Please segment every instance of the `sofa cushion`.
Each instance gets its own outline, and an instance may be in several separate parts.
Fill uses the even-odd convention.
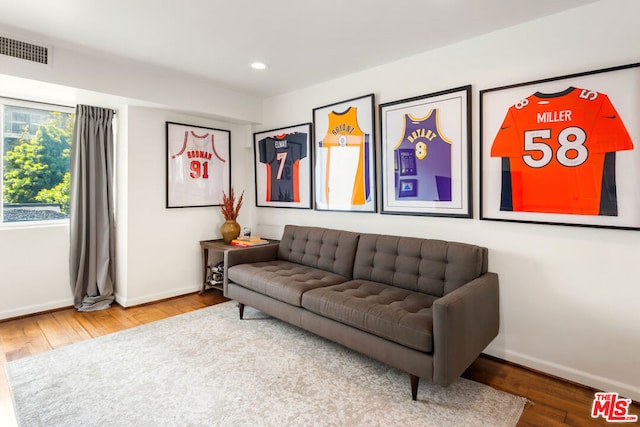
[[[341,284],[310,290],[302,295],[302,307],[312,312],[420,351],[429,352],[433,351],[433,322],[431,305],[437,298],[429,295],[365,280],[352,280]]]
[[[359,235],[352,232],[313,227],[286,225],[278,249],[278,258],[331,272],[351,278],[353,273],[353,266]]]
[[[353,278],[374,281],[440,297],[487,272],[487,249],[475,245],[428,239],[371,234],[361,234],[359,241],[354,266]]]
[[[227,272],[229,280],[244,287],[295,306],[301,306],[301,295],[310,289],[337,284],[347,281],[346,277],[303,265],[282,260],[273,260],[275,261],[241,264],[230,267]]]

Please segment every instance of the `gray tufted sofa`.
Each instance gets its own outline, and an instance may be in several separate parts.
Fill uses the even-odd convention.
[[[429,239],[372,234],[366,234],[316,227],[286,225],[280,244],[225,252],[224,294],[237,302],[242,320],[244,306],[248,305],[275,317],[305,329],[409,373],[413,400],[416,400],[419,377],[444,386],[455,381],[497,335],[499,324],[498,276],[488,271],[488,252],[486,248],[468,244]]]

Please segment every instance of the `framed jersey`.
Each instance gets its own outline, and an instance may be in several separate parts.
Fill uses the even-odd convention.
[[[632,64],[481,91],[481,219],[486,219],[614,228],[640,229],[640,150],[638,146],[640,139],[640,95],[635,89],[640,81],[640,64]]]
[[[229,192],[230,186],[230,154],[231,132],[227,130],[209,128],[170,122],[166,122],[166,159],[167,163],[166,174],[166,208],[215,206],[222,204],[223,192]]]
[[[360,97],[313,109],[314,145],[314,191],[315,209],[321,210],[377,212],[377,195],[375,173],[374,94]]]
[[[471,169],[471,85],[460,87],[379,105],[381,169],[381,213],[386,214],[445,216],[472,218]]]
[[[303,124],[254,133],[255,198],[257,207],[276,207],[310,209],[312,201],[311,194],[311,172],[312,158],[310,146],[311,130],[311,123]]]

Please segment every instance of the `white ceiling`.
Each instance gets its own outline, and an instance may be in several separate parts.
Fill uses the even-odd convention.
[[[44,43],[82,49],[97,50],[104,54],[121,56],[207,78],[215,82],[258,96],[272,96],[308,86],[440,47],[462,40],[584,5],[596,0],[252,0],[0,0],[0,25],[31,33]],[[250,69],[249,64],[258,60],[267,63],[270,68],[261,72]]]

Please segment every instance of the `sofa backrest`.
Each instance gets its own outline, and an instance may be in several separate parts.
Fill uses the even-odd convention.
[[[450,242],[439,240],[371,234],[361,234],[356,255],[353,278],[375,281],[439,297],[443,296],[487,272],[488,268],[488,249],[470,244]]]
[[[353,273],[354,261],[358,242],[359,234],[352,232],[315,227],[286,225],[278,248],[278,258],[321,269],[351,278]]]

